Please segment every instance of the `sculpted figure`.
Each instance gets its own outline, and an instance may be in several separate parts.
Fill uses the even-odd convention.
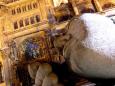
[[[47,76],[51,71],[52,73],[52,69],[50,65],[46,63],[42,64],[41,64],[38,69],[36,73],[35,80],[35,85],[33,86],[41,86],[44,78],[46,77],[44,76]]]
[[[99,14],[93,14],[87,13],[80,16],[77,16],[70,21],[66,28],[67,33],[63,36],[56,39],[54,43],[56,47],[64,47],[63,50],[63,54],[70,67],[74,72],[83,76],[89,77],[108,78],[115,78],[115,24],[109,18]]]
[[[28,65],[28,70],[29,74],[32,79],[35,79],[38,68],[39,70],[40,63],[38,62],[33,63]]]

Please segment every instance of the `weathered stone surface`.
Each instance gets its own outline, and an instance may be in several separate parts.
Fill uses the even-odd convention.
[[[63,53],[66,60],[67,61],[68,59],[69,63],[69,64],[72,70],[78,74],[89,77],[109,78],[115,78],[115,46],[115,35],[114,37],[115,31],[115,26],[112,21],[108,18],[98,14],[83,14],[82,16],[74,18],[68,25],[67,28],[66,26],[67,31],[66,35],[65,35],[60,38],[59,39],[59,46],[65,45],[64,46]],[[68,40],[67,36],[71,36],[70,37]]]

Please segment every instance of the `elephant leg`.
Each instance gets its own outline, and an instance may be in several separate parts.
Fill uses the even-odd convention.
[[[28,70],[29,74],[32,79],[35,79],[37,71],[39,68],[40,63],[38,62],[34,63],[28,65]]]
[[[57,74],[51,73],[45,77],[43,81],[42,86],[57,86],[58,82],[58,77],[55,75]]]
[[[40,65],[38,70],[36,74],[35,81],[35,85],[33,86],[41,86],[43,81],[45,77],[46,76],[50,73],[52,72],[52,68],[51,65],[47,64],[48,63],[44,63]]]

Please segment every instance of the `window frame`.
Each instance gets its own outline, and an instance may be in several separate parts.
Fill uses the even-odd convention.
[[[22,27],[24,27],[24,24],[22,18],[19,22],[20,29]]]
[[[18,26],[18,22],[16,21],[13,23],[14,27],[15,30],[19,28]]]
[[[35,23],[35,19],[33,15],[31,18],[30,16],[30,23],[33,24]]]

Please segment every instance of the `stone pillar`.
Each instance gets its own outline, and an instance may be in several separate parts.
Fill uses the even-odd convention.
[[[75,13],[75,15],[79,15],[79,13],[78,9],[76,5],[76,1],[74,0],[70,0],[71,3],[74,11]]]
[[[92,4],[93,2],[97,11],[98,12],[102,12],[103,10],[99,2],[97,1],[99,0],[92,0]]]
[[[8,47],[2,50],[3,60],[4,58],[3,63],[3,73],[2,71],[3,75],[2,73],[3,77],[3,78],[6,84],[6,86],[12,86],[12,85],[16,86],[20,86],[19,82],[16,77],[16,65],[15,67],[13,61],[9,58],[10,56],[9,57],[10,53],[10,48]]]

